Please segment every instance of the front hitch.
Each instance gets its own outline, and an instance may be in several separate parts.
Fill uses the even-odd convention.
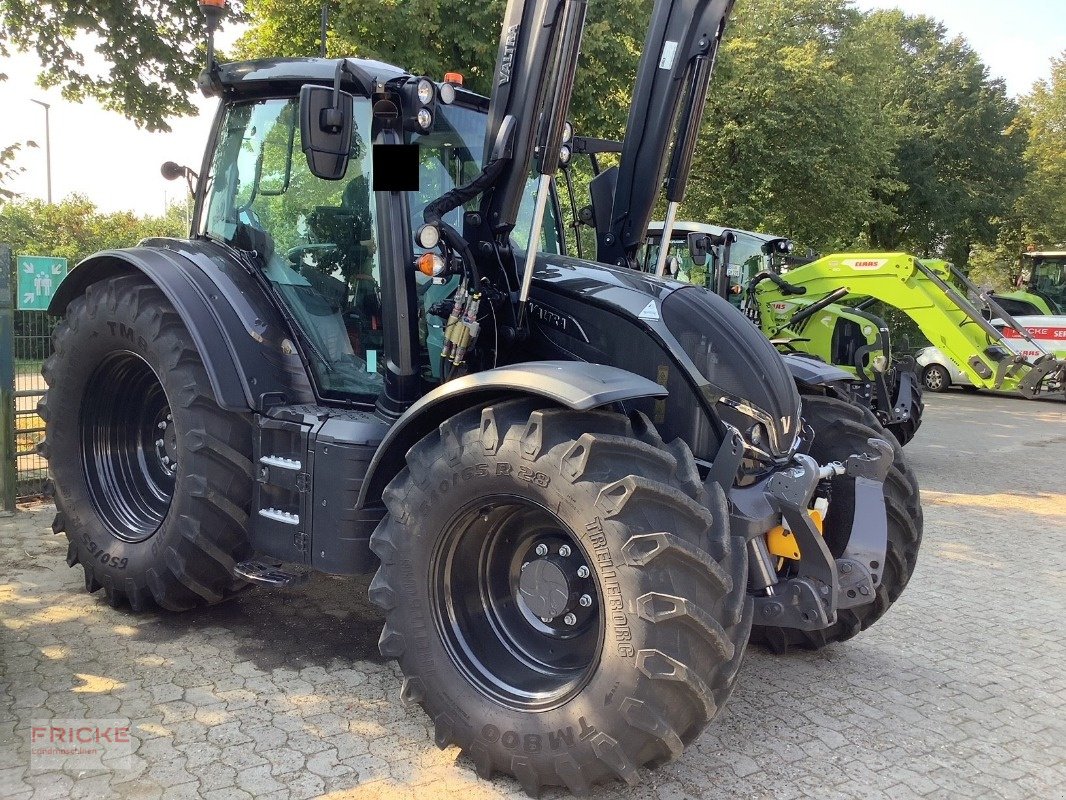
[[[734,529],[746,532],[749,555],[749,590],[754,594],[755,624],[816,631],[835,624],[838,610],[872,602],[883,573],[888,533],[883,483],[893,462],[893,449],[883,439],[868,439],[869,452],[850,456],[846,462],[820,466],[811,456],[796,454],[793,465],[750,487],[735,488],[730,492]],[[809,511],[819,481],[837,475],[847,475],[855,481],[855,505],[849,543],[839,559],[834,558]],[[786,579],[779,576],[766,542],[766,532],[781,522],[795,541],[800,557],[791,561],[790,575]]]

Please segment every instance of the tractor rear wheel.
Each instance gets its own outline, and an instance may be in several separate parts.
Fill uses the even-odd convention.
[[[617,778],[634,784],[640,767],[672,760],[703,730],[729,696],[752,624],[743,541],[730,536],[725,495],[718,489],[704,490],[688,447],[679,441],[665,445],[644,416],[540,408],[535,401],[517,400],[459,413],[408,451],[407,465],[383,493],[388,512],[370,541],[382,564],[370,587],[370,598],[387,613],[379,647],[383,655],[398,659],[405,678],[400,696],[406,703],[419,703],[434,721],[437,746],[459,745],[484,779],[498,771],[516,777],[530,795],[555,784],[584,795],[595,784]]]
[[[48,458],[57,510],[53,530],[68,535],[68,566],[82,565],[87,592],[103,589],[110,605],[128,604],[136,611],[155,604],[171,611],[217,602],[240,587],[230,571],[247,550],[245,530],[252,489],[250,417],[222,410],[214,401],[205,369],[188,330],[161,291],[141,275],[121,275],[90,285],[84,295],[73,300],[53,336],[54,351],[42,368],[49,388],[38,407],[47,429],[41,452]]]
[[[803,396],[803,418],[815,433],[811,454],[821,465],[833,461],[844,461],[852,454],[864,451],[868,438],[881,438],[893,445],[894,460],[883,487],[888,525],[888,542],[882,578],[872,603],[838,611],[837,622],[826,630],[814,631],[758,626],[753,627],[752,640],[780,653],[794,646],[815,649],[850,638],[874,624],[901,595],[913,572],[922,538],[923,521],[918,484],[913,472],[907,465],[900,445],[890,438],[871,412],[844,400],[821,396]],[[847,545],[854,512],[854,483],[846,476],[832,478],[830,504],[824,523],[824,537],[833,556],[840,557]]]

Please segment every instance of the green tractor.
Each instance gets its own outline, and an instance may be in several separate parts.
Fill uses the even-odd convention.
[[[1014,291],[994,294],[996,299],[1012,316],[1031,315],[1066,315],[1066,251],[1031,251],[1022,254],[1022,269],[1017,280],[1017,287]]]
[[[898,599],[915,566],[923,528],[917,481],[875,417],[836,394],[832,368],[812,362],[792,368],[735,307],[702,288],[567,255],[554,187],[586,8],[584,0],[510,0],[506,9],[490,98],[380,62],[351,58],[276,59],[219,65],[210,56],[200,83],[220,104],[197,180],[191,236],[98,253],[71,270],[49,309],[59,317],[41,411],[57,512],[53,528],[69,539],[67,562],[113,606],[178,612],[223,601],[249,585],[289,588],[316,572],[340,576],[374,573],[368,593],[386,616],[378,646],[403,672],[401,697],[430,715],[437,746],[457,745],[486,780],[498,772],[514,776],[529,794],[557,785],[581,795],[603,781],[639,782],[640,768],[676,759],[718,713],[730,695],[750,637],[778,651],[844,641],[874,624]],[[670,152],[672,183],[686,176],[710,70],[732,4],[726,0],[658,0],[649,25],[615,197],[624,255],[636,257]],[[208,5],[212,31],[221,9]]]

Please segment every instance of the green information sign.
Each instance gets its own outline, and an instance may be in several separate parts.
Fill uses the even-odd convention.
[[[46,310],[61,281],[67,274],[67,259],[43,256],[17,256],[17,271],[18,275],[17,308],[21,310]]]

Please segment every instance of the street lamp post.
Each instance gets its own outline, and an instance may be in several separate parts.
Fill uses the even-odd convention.
[[[31,101],[43,107],[45,114],[46,163],[47,185],[47,201],[50,206],[52,203],[52,178],[51,159],[50,136],[50,104],[44,102],[39,100],[31,99]]]

